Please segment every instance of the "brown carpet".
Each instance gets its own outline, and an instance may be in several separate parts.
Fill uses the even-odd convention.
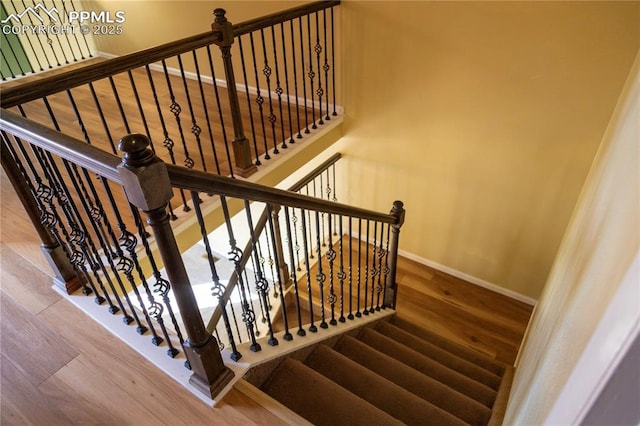
[[[319,344],[301,361],[284,358],[261,386],[262,390],[312,423],[320,425],[324,424],[375,425],[381,424],[438,425],[499,425],[504,414],[513,369],[446,340],[430,332],[394,319],[390,322],[383,321],[374,326],[363,328],[355,338],[345,335],[332,348]]]

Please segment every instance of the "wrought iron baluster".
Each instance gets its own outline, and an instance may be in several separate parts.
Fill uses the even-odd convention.
[[[265,239],[266,239],[267,255],[266,263],[269,267],[272,280],[274,284],[273,293],[273,297],[276,298],[278,297],[278,291],[275,285],[277,280],[276,275],[274,268],[274,259],[272,256],[270,240],[270,236],[269,233],[264,233]],[[266,260],[262,256],[262,252],[260,249],[261,263],[263,266]],[[270,302],[269,309],[272,308],[271,304]],[[265,278],[266,276],[266,270],[265,272]]]
[[[377,272],[378,270],[376,293],[376,310],[379,311],[380,309],[380,300],[382,293],[384,289],[382,283],[382,277],[384,273],[382,266],[382,260],[385,254],[385,251],[383,246],[384,238],[384,224],[380,222],[380,239],[377,256],[378,260],[378,265]]]
[[[115,82],[112,76],[109,76],[108,79],[111,86],[115,101],[116,101],[125,130],[127,133],[131,133],[131,131],[127,117],[127,115],[125,111],[118,92]]]
[[[264,34],[264,30],[260,29],[261,38],[264,61],[263,73],[266,79],[268,100],[269,102],[269,114],[268,121],[270,122],[271,126],[274,148],[273,153],[277,155],[279,152],[277,145],[277,140],[275,124],[277,118],[274,113],[272,96],[271,87],[271,81],[272,69],[269,64]]]
[[[322,265],[322,259],[320,235],[320,221],[321,223],[320,215],[318,211],[315,212],[317,246],[317,250],[318,264],[317,262],[318,269],[316,277],[319,287],[321,306],[321,319],[320,328],[328,328],[328,325],[325,320],[325,310],[324,287],[324,283],[326,280],[326,276],[323,272]]]
[[[190,129],[196,140],[196,144],[201,158],[201,163],[205,172],[207,171],[200,137],[202,130],[198,124],[195,116],[191,98],[190,92],[185,74],[182,60],[182,56],[178,53],[177,58],[180,71],[180,74],[183,84],[184,91],[186,98],[192,125]],[[194,164],[188,165],[189,163],[184,164],[191,169]],[[206,104],[204,104],[204,108],[206,108]],[[195,57],[195,51],[194,54]]]
[[[300,59],[303,93],[304,107],[305,115],[304,113],[305,121],[305,134],[310,134],[308,115],[307,94],[305,73],[304,50],[303,24],[302,21],[303,21],[302,17],[298,18],[299,28],[300,43],[301,49],[300,48],[301,60]]]
[[[312,234],[312,228],[311,224],[312,224],[311,218],[311,214],[309,210],[307,210],[307,217],[309,225],[308,234],[308,241],[311,242],[313,241]],[[305,195],[309,196],[309,190],[308,185],[305,185]],[[310,251],[310,256],[308,256],[312,259],[314,259],[313,250],[311,246]],[[307,239],[305,233],[303,233],[303,235],[306,242]]]
[[[93,57],[92,53],[87,41],[86,36],[85,34],[81,32],[82,37],[88,53],[89,53],[89,57]],[[69,0],[71,5],[72,10],[77,10],[75,7],[74,3],[73,5],[73,0]]]
[[[283,57],[283,62],[285,77],[285,87],[287,98],[287,105],[289,128],[289,143],[293,144],[295,141],[293,137],[293,128],[291,110],[291,106],[289,86],[289,81],[287,61],[287,54],[285,40],[285,32],[284,23],[280,23],[280,28],[281,38]],[[284,131],[284,123],[282,128],[283,138],[283,142],[285,138]],[[281,122],[282,120],[282,111],[281,113]]]
[[[81,47],[80,42],[76,33],[76,31],[73,31],[72,33],[74,37],[75,41],[75,45],[77,46],[80,53],[81,57],[82,60],[86,59],[83,51]],[[66,4],[64,0],[61,1],[64,16],[69,16],[67,11]],[[72,5],[71,9],[69,10],[74,11],[75,10]],[[69,43],[70,45],[71,47],[71,43]],[[68,39],[68,34],[67,37]]]
[[[264,272],[261,267],[258,258],[257,243],[258,239],[255,233],[255,229],[253,223],[249,203],[246,199],[244,202],[246,215],[253,249],[253,253],[256,258],[256,263],[258,280],[256,284],[256,288],[265,306],[269,306],[268,296],[269,288],[269,284],[264,275]],[[265,309],[265,314],[267,321],[269,335],[268,344],[272,346],[278,345],[278,341],[274,335],[270,314],[268,309]]]
[[[11,43],[7,41],[3,47],[8,46],[13,58],[7,58],[3,50],[2,52],[2,56],[4,64],[6,64],[10,71],[12,75],[12,77],[16,77],[16,73],[12,69],[10,64],[16,64],[20,73],[24,76],[28,75],[23,67],[20,60],[13,47]],[[34,70],[28,70],[32,72]]]
[[[61,65],[59,60],[53,48],[53,42],[48,36],[47,32],[47,44],[52,51],[55,62],[57,62],[57,66]],[[40,38],[41,37],[36,37],[42,49],[42,51],[49,64],[49,69],[53,68],[53,65],[49,59],[49,57],[46,53],[46,50]],[[30,26],[34,26],[34,22],[32,19],[31,14],[25,14],[28,18]],[[24,0],[22,0],[22,4],[25,11],[28,7]],[[17,12],[14,7],[15,12]]]
[[[313,64],[312,51],[313,53],[311,38],[311,15],[307,15],[307,28],[309,59],[309,68],[308,75],[310,82],[310,88],[312,116],[312,129],[317,129],[315,114],[315,101],[313,100],[314,92],[314,83],[315,73],[313,68]]]
[[[44,71],[44,67],[43,67],[41,62],[40,61],[40,55],[36,51],[30,37],[29,36],[23,38],[26,38],[31,50],[33,54],[32,57],[35,59],[40,71]],[[5,60],[4,64],[8,64],[8,63],[4,57],[4,53],[3,55],[3,60]],[[44,50],[40,42],[41,48],[42,49],[44,54]],[[33,64],[29,61],[31,65],[33,69]],[[31,19],[30,15],[28,19]],[[10,42],[6,44],[10,45]],[[13,5],[13,2],[10,3]],[[15,11],[15,7],[14,5],[14,9]],[[37,37],[35,38],[39,40]],[[45,57],[46,59],[46,55],[45,53]]]
[[[242,35],[237,37],[239,47],[242,70],[244,80],[245,92],[249,114],[249,118],[251,126],[251,131],[253,140],[255,157],[256,158],[255,163],[258,166],[262,164],[259,158],[260,155],[258,149],[256,132],[255,125],[253,117],[253,112],[252,108],[247,75],[246,64],[243,47],[242,40]]]
[[[273,50],[274,62],[275,66],[276,84],[276,88],[275,92],[278,98],[278,108],[280,120],[280,130],[282,138],[282,143],[281,148],[286,149],[287,147],[284,127],[282,103],[282,98],[283,90],[281,86],[280,76],[279,69],[279,63],[277,53],[277,45],[275,35],[275,27],[271,25],[271,30]]]
[[[281,262],[284,263],[284,259],[280,259],[277,247],[278,241],[277,243],[274,221],[274,211],[271,204],[267,204],[267,209],[269,232],[271,235],[271,240],[273,244],[273,252],[276,269],[277,278],[280,294],[281,310],[283,318],[285,330],[283,337],[284,340],[289,341],[293,339],[293,337],[289,330],[289,323],[286,309],[286,305],[283,283],[284,278],[282,275]],[[273,287],[276,288],[275,280],[274,282]],[[248,206],[248,201],[245,201],[246,206]],[[274,298],[278,296],[274,294]]]
[[[371,313],[375,312],[374,305],[374,298],[376,286],[376,278],[380,272],[376,266],[377,242],[377,228],[378,222],[374,220],[374,232],[373,234],[374,238],[372,248],[372,255],[371,259],[372,267],[371,280],[370,291],[371,295],[369,308],[369,312]]]
[[[331,318],[329,322],[332,326],[337,324],[335,317],[335,305],[337,301],[337,297],[334,290],[334,262],[337,256],[336,252],[333,248],[332,234],[332,216],[328,213],[328,228],[329,240],[328,249],[326,253],[326,257],[329,263],[329,294],[327,298],[327,302],[331,308]]]
[[[389,248],[390,242],[391,226],[389,223],[387,226],[387,235],[385,252],[384,253],[385,265],[383,269],[384,277],[383,294],[383,308],[386,308],[388,306],[384,302],[386,300],[387,290],[388,278],[390,273],[389,262],[388,264],[389,258]]]
[[[332,60],[331,58],[332,64],[332,80],[333,110],[332,115],[337,117],[336,106],[336,85],[335,70],[336,66],[335,57],[335,46],[334,42],[335,38],[334,25],[334,9],[332,6],[330,10],[331,12],[331,42]]]
[[[209,63],[211,73],[213,82],[213,88],[215,96],[218,112],[218,116],[223,136],[224,143],[226,155],[229,167],[230,176],[234,178],[234,170],[229,147],[229,143],[221,105],[217,80],[215,70],[210,48],[211,47],[207,46],[207,52]]]
[[[316,92],[318,99],[319,118],[318,122],[320,125],[324,124],[323,118],[322,99],[324,94],[324,90],[322,86],[321,63],[321,54],[323,49],[320,43],[319,13],[317,11],[315,14],[316,30],[316,43],[314,47],[314,50],[316,54],[318,77],[318,87]]]
[[[339,255],[340,253],[339,271],[337,277],[340,283],[340,313],[339,322],[345,322],[346,320],[344,314],[344,282],[347,275],[344,270],[343,232],[343,220],[342,216],[338,216],[339,232]]]
[[[369,268],[370,259],[369,256],[369,233],[370,225],[369,220],[366,220],[366,228],[365,251],[365,262],[364,285],[364,292],[363,315],[369,315],[369,311],[367,307],[368,297],[368,290]]]
[[[322,246],[326,248],[326,243],[325,222],[325,212],[321,212],[322,222]],[[320,186],[319,190],[321,200],[323,197],[323,181],[322,174],[320,174],[319,177],[319,182]],[[314,197],[317,197],[316,190],[316,183],[314,179],[314,187],[313,185],[314,193]]]
[[[360,311],[361,289],[361,256],[362,252],[361,248],[362,238],[362,220],[360,217],[358,220],[358,251],[357,282],[357,289],[356,308],[356,312],[355,316],[359,318],[362,315]]]
[[[109,143],[111,147],[113,155],[117,153],[117,151],[108,124],[97,94],[94,87],[93,83],[89,83],[88,85],[101,120],[106,135],[106,139]]]
[[[296,52],[294,28],[294,20],[289,20],[290,27],[291,43],[292,47],[291,49],[294,84],[295,104],[295,108],[297,124],[297,138],[300,139],[302,138],[301,129],[302,128],[300,120],[300,108],[298,94],[298,78],[296,56]],[[288,88],[287,84],[287,91],[290,96]],[[293,130],[291,133],[293,139]],[[284,27],[283,29],[283,35],[284,33]],[[291,122],[291,116],[290,118],[290,124]],[[295,143],[292,140],[291,143]],[[285,56],[286,59],[286,53]]]
[[[265,160],[269,160],[270,158],[265,124],[263,107],[264,101],[260,87],[258,71],[253,33],[249,33],[250,39],[251,49],[253,61],[253,66],[255,78],[257,92],[256,99],[256,103],[258,106],[263,137],[265,152],[264,156]]]
[[[194,203],[194,208],[201,233],[202,240],[205,247],[213,284],[211,288],[211,293],[217,300],[222,313],[223,320],[232,352],[230,356],[232,360],[237,361],[243,356],[237,349],[228,316],[224,307],[224,296],[226,288],[220,281],[216,266],[214,257],[210,246],[208,234],[200,206],[196,201],[198,199],[198,195],[195,191],[191,191],[192,199]],[[243,299],[243,304],[246,302]]]
[[[255,313],[251,310],[247,300],[244,288],[245,283],[242,275],[243,269],[241,264],[242,250],[238,248],[234,234],[227,202],[225,197],[221,195],[220,198],[228,234],[230,247],[229,260],[234,263],[235,270],[243,299],[242,303],[243,313],[242,312],[243,322],[246,324],[251,342],[250,350],[256,352],[261,350],[261,346],[257,343],[254,329],[256,326],[256,320]],[[256,285],[263,285],[262,281],[261,283]],[[268,291],[268,282],[266,288]]]
[[[323,11],[323,23],[324,49],[324,59],[323,70],[325,74],[325,87],[328,92],[329,88],[329,73],[330,67],[328,63],[327,49],[327,11],[325,8]],[[325,120],[330,120],[331,118],[329,114],[329,96],[328,93],[325,97],[326,106],[325,111]]]
[[[295,269],[299,272],[302,271],[300,264],[300,246],[298,240],[298,228],[297,226],[298,218],[295,213],[295,208],[292,208],[292,212],[291,221],[293,224],[293,233],[295,253],[295,258],[296,258],[295,262],[291,258],[292,270]],[[288,221],[286,225],[289,225]],[[295,264],[295,268],[293,267]]]
[[[127,73],[129,80],[136,102],[142,123],[145,130],[145,133],[149,139],[151,148],[154,154],[156,153],[155,148],[153,144],[152,138],[146,117],[144,111],[142,103],[136,85],[133,74],[129,69]]]
[[[213,133],[211,122],[209,115],[205,93],[200,72],[199,64],[195,50],[192,51],[197,76],[199,88],[203,106],[203,110],[205,115],[205,120],[211,144],[212,153],[213,153],[216,171],[218,175],[221,175],[221,171],[216,147],[215,146],[215,139]]]
[[[286,228],[289,253],[289,257],[291,264],[291,275],[293,284],[296,307],[296,311],[298,323],[298,329],[297,334],[300,336],[305,336],[306,334],[305,330],[303,329],[302,322],[300,302],[298,284],[296,272],[296,269],[301,270],[298,266],[298,268],[293,267],[295,262],[300,262],[298,253],[296,253],[296,257],[294,261],[294,248],[292,244],[292,228],[291,224],[293,221],[293,231],[296,232],[296,221],[294,216],[290,219],[288,206],[284,206]],[[295,215],[295,208],[292,208],[292,211]],[[297,246],[297,237],[296,239],[296,245],[299,251],[299,246]]]
[[[261,317],[261,321],[264,325],[267,322],[266,315],[265,311],[267,307],[264,306],[262,302],[262,298],[258,297],[259,306],[260,306]],[[254,256],[249,256],[252,266],[254,284],[258,282],[257,268]],[[250,289],[250,287],[247,280],[247,287],[249,290],[249,294],[251,294]],[[259,335],[259,332],[256,332],[256,335]]]
[[[67,31],[59,31],[64,34],[67,42],[72,59],[73,57],[73,62],[77,62],[78,60],[76,57]],[[57,35],[60,46],[60,47],[63,52],[65,51],[65,47],[60,41],[58,33]],[[52,0],[52,4],[56,7],[56,4],[54,0]],[[66,17],[66,12],[64,8],[63,7],[63,11],[65,11],[65,15]],[[64,3],[63,1],[63,5],[64,7]],[[67,63],[69,63],[68,60]]]
[[[306,276],[307,290],[309,310],[310,320],[310,324],[309,331],[314,333],[317,332],[317,327],[315,326],[315,322],[313,304],[313,295],[312,288],[309,256],[310,250],[308,246],[308,239],[306,238],[307,228],[307,222],[306,220],[307,216],[304,210],[301,210],[302,228],[302,232],[305,237],[303,238],[304,260]],[[310,225],[311,228],[311,222]]]
[[[348,287],[349,301],[349,313],[347,317],[350,321],[354,319],[353,310],[353,264],[352,229],[352,218],[353,217],[349,216],[348,221],[348,230],[349,228],[348,236],[349,240],[348,241],[349,250],[348,263],[348,281],[349,289]]]

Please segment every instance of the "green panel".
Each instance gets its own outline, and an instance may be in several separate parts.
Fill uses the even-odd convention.
[[[0,70],[5,78],[12,76],[19,76],[33,71],[22,44],[17,35],[11,33],[5,35],[5,27],[12,27],[12,21],[2,24],[2,34],[0,40],[0,49],[2,54],[0,57]],[[4,4],[0,3],[0,20],[7,19],[7,13]]]

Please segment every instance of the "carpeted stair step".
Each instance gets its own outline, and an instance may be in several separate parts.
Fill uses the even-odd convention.
[[[402,344],[443,365],[461,373],[497,391],[501,382],[501,377],[482,368],[439,347],[385,321],[381,321],[376,328],[376,331]]]
[[[350,336],[343,336],[338,343],[334,346],[334,350],[419,397],[447,411],[470,425],[486,425],[493,414],[488,407],[461,393],[410,367],[389,356],[377,351],[364,343]]]
[[[439,363],[404,345],[367,327],[362,330],[358,336],[358,339],[373,348],[403,363],[412,368],[421,372],[490,408],[492,407],[496,397],[496,391],[491,388],[468,377]]]
[[[266,382],[260,388],[266,393],[298,414],[316,425],[334,425],[338,424],[351,425],[401,425],[401,422],[357,396],[300,362],[286,357],[276,368]]]
[[[492,359],[482,354],[458,344],[439,335],[429,330],[420,327],[409,321],[395,315],[391,320],[392,324],[410,333],[415,336],[438,346],[443,349],[477,365],[499,376],[503,376],[506,366],[498,361]]]
[[[304,364],[356,395],[405,424],[412,425],[430,424],[439,425],[466,425],[462,420],[426,401],[339,353],[324,345],[318,345],[309,356],[305,359]],[[342,401],[335,401],[337,405]]]

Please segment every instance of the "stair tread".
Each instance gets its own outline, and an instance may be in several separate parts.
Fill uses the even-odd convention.
[[[387,322],[383,321],[376,326],[376,331],[406,346],[443,365],[461,373],[475,380],[488,386],[497,391],[501,382],[501,377],[485,369],[450,352]]]
[[[468,348],[450,340],[430,330],[421,327],[396,315],[390,320],[393,325],[406,331],[420,338],[440,347],[489,371],[502,377],[506,369],[506,365],[479,352]]]
[[[493,389],[443,365],[400,343],[370,328],[366,327],[358,334],[358,339],[375,349],[394,358],[403,363],[464,394],[490,408],[494,403],[497,392]]]
[[[406,424],[424,424],[425,419],[429,419],[429,423],[443,425],[465,425],[465,422],[446,411],[426,401],[365,367],[324,345],[318,345],[303,363],[329,379],[378,408]]]
[[[350,336],[343,336],[339,342],[334,346],[335,350],[370,370],[391,381],[423,399],[451,413],[471,425],[486,425],[491,416],[491,410],[484,405],[465,395],[406,365],[397,360],[374,349],[362,342]]]
[[[383,411],[379,409],[298,361],[286,357],[273,372],[269,379],[264,383],[261,389],[266,393],[309,421],[317,425],[335,425],[338,418],[340,424],[351,425],[398,425],[402,423]]]

